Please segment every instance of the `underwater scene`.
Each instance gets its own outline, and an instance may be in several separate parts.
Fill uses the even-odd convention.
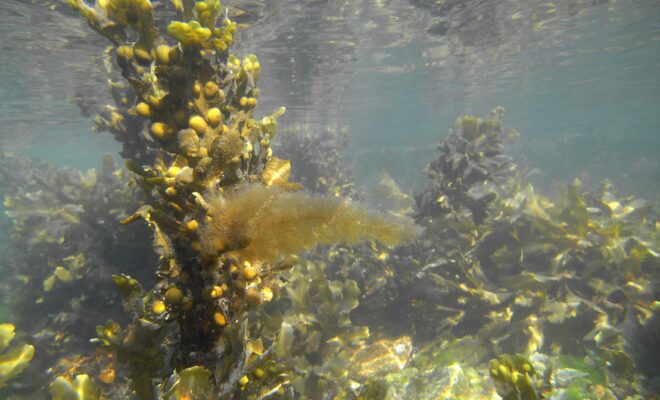
[[[0,366],[0,400],[147,400],[276,399],[353,400],[438,399],[571,400],[660,399],[660,1],[648,0],[5,0],[0,3]]]

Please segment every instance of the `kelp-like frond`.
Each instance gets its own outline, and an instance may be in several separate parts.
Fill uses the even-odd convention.
[[[226,195],[217,195],[209,204],[209,214],[212,220],[202,229],[201,234],[204,250],[208,253],[229,252],[246,260],[267,262],[320,245],[344,241],[351,244],[362,240],[377,240],[387,245],[393,245],[414,235],[415,229],[411,222],[384,216],[364,210],[345,201],[311,195],[304,192],[290,192],[276,186],[246,185]]]
[[[14,378],[18,375],[28,366],[34,355],[35,347],[29,344],[22,344],[11,348],[7,351],[0,355],[0,388],[4,387],[7,381]],[[4,351],[9,345],[15,337],[15,328],[13,324],[4,323],[0,325],[0,351]]]

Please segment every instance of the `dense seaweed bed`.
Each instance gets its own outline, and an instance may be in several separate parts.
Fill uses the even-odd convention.
[[[86,173],[35,163],[5,152],[0,159],[5,209],[11,224],[3,292],[11,323],[0,326],[1,350],[0,389],[7,398],[101,399],[320,398],[348,399],[425,398],[585,399],[654,398],[658,373],[652,369],[658,329],[659,220],[657,212],[645,201],[619,194],[607,181],[592,189],[575,180],[553,199],[539,194],[504,149],[519,133],[503,128],[504,110],[499,106],[486,116],[459,115],[428,167],[426,189],[411,196],[386,175],[380,180],[378,213],[359,206],[367,191],[357,186],[341,156],[347,144],[345,133],[331,130],[317,134],[305,128],[277,133],[277,121],[284,107],[263,118],[255,118],[260,64],[255,54],[240,58],[230,53],[236,26],[217,1],[173,1],[167,13],[157,14],[148,0],[108,0],[91,7],[78,0],[68,2],[114,47],[106,53],[111,75],[124,78],[108,85],[114,102],[95,117],[96,130],[110,132],[122,146],[125,169],[106,156],[100,168]],[[270,141],[280,141],[277,158]]]

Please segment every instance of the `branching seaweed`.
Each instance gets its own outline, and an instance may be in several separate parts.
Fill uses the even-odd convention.
[[[12,308],[33,342],[3,354],[2,391],[21,398],[41,398],[48,390],[55,399],[138,399],[142,400],[308,398],[363,399],[504,398],[641,398],[640,375],[626,345],[626,330],[647,328],[657,318],[660,245],[658,214],[645,202],[621,196],[607,183],[592,191],[575,182],[554,200],[540,195],[521,177],[503,145],[517,134],[502,127],[503,108],[497,108],[483,118],[460,115],[427,170],[429,183],[413,205],[392,180],[382,180],[397,209],[391,214],[410,215],[425,229],[421,233],[408,222],[367,211],[337,197],[357,195],[349,172],[339,157],[347,137],[341,133],[293,134],[283,148],[289,149],[294,163],[274,156],[271,145],[283,107],[262,118],[255,117],[261,64],[254,54],[240,58],[229,51],[238,25],[218,0],[154,2],[147,0],[103,0],[90,5],[81,0],[67,0],[112,47],[104,53],[126,82],[109,82],[113,102],[95,119],[95,129],[110,132],[121,143],[127,171],[116,168],[108,157],[101,171],[84,173],[39,167],[6,155],[0,161],[0,167],[12,181],[4,204],[12,223],[11,282],[17,287]],[[13,326],[1,325],[4,349],[13,335]],[[306,255],[303,263],[294,255],[322,244],[332,244]],[[313,196],[291,179],[299,177]],[[91,335],[95,351],[87,347]]]
[[[412,225],[370,213],[343,202],[304,195],[299,184],[289,182],[291,163],[273,156],[271,145],[277,131],[276,119],[285,112],[283,107],[260,119],[253,117],[260,92],[256,85],[262,68],[255,54],[240,58],[229,52],[237,26],[218,0],[172,2],[161,5],[174,8],[178,21],[158,19],[167,15],[148,0],[108,0],[89,5],[80,0],[66,1],[86,19],[90,27],[113,43],[112,54],[128,85],[110,83],[115,104],[96,120],[96,129],[110,131],[124,146],[121,154],[145,198],[145,203],[120,222],[125,225],[141,220],[153,233],[152,249],[160,257],[156,266],[157,284],[144,287],[129,275],[115,275],[114,282],[126,297],[125,306],[133,321],[124,328],[111,320],[98,328],[95,344],[107,354],[114,354],[126,368],[133,394],[140,399],[150,399],[159,393],[169,397],[181,370],[199,367],[211,372],[213,395],[234,395],[240,364],[231,359],[239,352],[240,340],[233,340],[245,312],[271,300],[279,275],[291,266],[286,257],[317,245],[339,241],[378,240],[390,245],[413,235]],[[236,371],[225,371],[227,365],[236,367]]]
[[[212,220],[202,228],[200,233],[204,250],[213,253],[224,251],[241,259],[253,262],[273,262],[291,254],[310,249],[320,244],[328,244],[343,241],[351,244],[361,240],[377,240],[387,245],[393,245],[405,239],[410,239],[414,233],[414,226],[360,209],[345,201],[309,195],[302,192],[290,192],[276,186],[249,185],[239,188],[227,195],[219,195],[209,202],[209,214]]]

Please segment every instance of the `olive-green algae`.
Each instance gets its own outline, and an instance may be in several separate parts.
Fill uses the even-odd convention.
[[[94,357],[62,357],[52,375],[64,374],[54,386],[76,387],[79,380],[97,379],[107,398],[189,398],[197,387],[199,397],[242,398],[497,398],[496,391],[522,398],[640,398],[642,391],[634,362],[625,350],[623,326],[644,326],[657,309],[658,296],[652,282],[658,271],[658,220],[656,212],[639,200],[619,196],[608,184],[590,192],[577,181],[555,200],[541,196],[519,174],[502,146],[516,134],[502,128],[503,110],[498,108],[484,118],[461,116],[439,148],[439,157],[428,166],[429,186],[416,199],[414,214],[425,230],[414,242],[394,250],[372,242],[358,246],[336,245],[308,256],[314,261],[297,264],[294,258],[265,264],[230,256],[216,258],[197,243],[208,214],[209,187],[230,191],[242,182],[298,188],[288,181],[291,165],[272,156],[270,142],[276,131],[275,117],[251,118],[258,96],[259,63],[252,55],[241,60],[226,53],[234,24],[223,17],[218,1],[172,2],[181,20],[169,24],[174,45],[152,28],[157,15],[147,0],[105,1],[91,8],[81,2],[71,1],[94,28],[118,46],[112,53],[130,86],[111,83],[115,104],[96,120],[97,129],[110,131],[125,145],[122,154],[135,177],[129,187],[143,190],[110,214],[126,223],[143,220],[150,229],[158,262],[145,261],[126,270],[101,273],[109,280],[111,273],[132,322],[99,321],[95,342],[100,350]],[[54,240],[50,234],[29,234],[62,256],[46,270],[29,269],[29,281],[47,296],[60,287],[78,287],[99,268],[87,268],[90,253],[65,249],[70,240]],[[340,161],[300,178],[318,192],[354,194],[350,177],[336,174]],[[323,149],[312,137],[300,140],[291,155],[293,165],[308,154],[319,153],[309,162],[322,165]],[[399,359],[386,352],[379,353],[393,368],[370,369],[375,360],[363,357],[393,343],[413,353]],[[58,212],[55,222],[66,221],[86,233],[76,213]],[[155,264],[158,268],[156,286],[136,274]],[[511,379],[513,370],[543,378],[543,383]],[[285,271],[290,280],[281,291],[278,275]],[[487,360],[497,358],[499,372],[491,373]],[[402,198],[395,185],[385,182],[392,194]],[[500,365],[506,365],[509,380],[502,380]],[[90,204],[85,198],[67,203]],[[20,228],[21,215],[11,215]],[[135,253],[151,253],[149,245]],[[108,214],[102,201],[99,215]],[[76,353],[70,347],[58,354]],[[68,307],[53,303],[53,310]],[[136,37],[125,34],[128,26]]]
[[[71,382],[63,377],[56,378],[50,385],[50,392],[53,400],[101,400],[100,388],[93,382],[89,376],[85,374],[81,374],[76,376]]]
[[[94,334],[97,325],[109,317],[122,319],[121,298],[116,291],[108,287],[108,277],[123,270],[149,281],[149,275],[140,270],[140,266],[151,261],[153,256],[147,243],[148,231],[139,226],[110,229],[105,227],[115,224],[141,202],[129,172],[117,169],[112,158],[106,158],[100,171],[91,170],[85,173],[29,161],[13,155],[3,154],[0,163],[4,175],[16,181],[4,189],[6,213],[13,223],[10,240],[15,253],[8,262],[9,304],[19,325],[33,338],[37,351],[28,375],[21,376],[12,385],[35,396],[48,387],[49,374],[61,374],[81,361],[82,354],[93,350],[88,341]],[[99,363],[92,368],[96,374],[105,362],[99,357]]]
[[[590,193],[573,184],[555,201],[536,194],[531,186],[516,175],[512,164],[484,163],[494,170],[493,180],[480,178],[451,193],[453,186],[442,183],[429,186],[439,200],[445,193],[436,188],[447,187],[453,198],[491,192],[480,208],[457,201],[417,217],[427,230],[411,244],[394,250],[372,245],[331,247],[311,257],[329,257],[328,268],[316,261],[292,272],[284,292],[271,280],[268,291],[259,293],[258,303],[268,296],[276,301],[241,315],[220,334],[219,347],[233,352],[215,372],[220,378],[219,394],[225,398],[271,396],[316,396],[332,393],[348,398],[445,398],[479,396],[493,399],[497,390],[523,398],[544,397],[605,399],[620,396],[640,396],[639,377],[623,346],[622,331],[616,326],[631,319],[641,325],[653,314],[654,295],[649,283],[657,266],[657,229],[652,209],[639,200],[618,197],[608,183]],[[115,283],[125,296],[127,310],[140,319],[127,330],[112,321],[97,329],[98,345],[118,355],[134,380],[134,394],[149,386],[146,382],[161,375],[158,367],[167,363],[157,349],[170,348],[178,340],[176,331],[165,335],[160,320],[186,304],[179,296],[168,295],[184,288],[177,285],[146,293],[136,281],[127,275],[115,275]],[[489,383],[488,358],[515,351],[524,352],[543,381],[534,383],[534,392],[506,381]],[[376,331],[413,334],[417,350],[402,361],[382,352],[378,361],[391,362],[394,369],[376,369],[367,377],[359,371],[374,364],[361,354],[379,352],[381,339],[367,334]],[[151,207],[135,215],[154,225],[157,250],[166,255],[172,243],[159,237],[169,218]],[[158,396],[171,395],[178,378],[175,373],[154,388]],[[463,173],[435,175],[461,184],[469,164],[461,164]],[[232,276],[245,275],[250,266],[229,264]],[[290,270],[295,260],[271,265],[272,271]],[[106,389],[106,394],[129,393],[116,384]],[[481,132],[504,132],[493,122]],[[453,129],[459,136],[466,117],[461,117]],[[409,322],[387,327],[392,316]],[[392,338],[383,343],[407,343],[404,336]],[[417,209],[423,208],[428,194],[418,197]],[[327,276],[340,276],[344,284],[327,280]],[[432,323],[421,325],[421,319],[433,315]],[[500,150],[488,153],[503,161]],[[624,304],[634,300],[634,312]],[[449,151],[442,158],[457,159]],[[209,367],[196,366],[198,371],[210,371]],[[475,149],[470,144],[453,148]],[[417,333],[405,327],[417,326]],[[431,328],[437,338],[428,336]]]
[[[465,338],[474,338],[492,355],[520,352],[533,357],[548,355],[559,376],[570,377],[570,381],[552,381],[539,396],[580,391],[585,394],[595,387],[595,398],[625,397],[636,398],[645,392],[625,344],[624,335],[636,326],[644,330],[658,303],[658,294],[652,283],[658,271],[658,214],[643,201],[619,196],[607,181],[594,191],[586,191],[578,181],[567,186],[555,200],[537,194],[504,152],[504,143],[518,135],[502,128],[503,109],[497,108],[484,119],[468,116],[458,118],[449,135],[439,146],[439,157],[429,165],[429,186],[417,199],[416,211],[418,222],[426,229],[418,239],[393,251],[373,246],[334,246],[316,257],[331,259],[327,270],[331,276],[355,279],[364,295],[352,318],[358,323],[368,324],[373,330],[399,336],[414,325],[417,341],[427,342],[439,337],[449,343]],[[594,360],[604,377],[564,366],[555,358],[564,354]],[[480,380],[487,379],[488,369],[483,367]]]
[[[145,198],[144,204],[121,222],[126,225],[142,219],[153,234],[153,249],[159,257],[156,286],[143,287],[128,275],[115,275],[115,282],[126,297],[124,304],[133,321],[125,328],[111,321],[100,327],[94,341],[105,354],[112,354],[127,369],[133,393],[140,399],[150,398],[166,389],[164,384],[178,369],[198,367],[211,371],[214,380],[213,393],[223,396],[244,396],[248,378],[240,375],[249,363],[230,358],[244,348],[238,328],[244,312],[270,300],[282,269],[277,259],[243,249],[257,248],[259,237],[243,235],[249,224],[267,220],[269,213],[276,213],[268,203],[255,203],[259,196],[245,188],[263,187],[259,193],[299,191],[300,186],[288,181],[290,165],[286,161],[273,157],[270,142],[276,135],[276,118],[284,112],[282,108],[259,120],[252,117],[259,93],[256,84],[260,70],[259,60],[253,54],[241,59],[228,52],[236,26],[223,12],[219,0],[177,2],[173,4],[181,21],[168,21],[167,33],[178,43],[172,44],[157,28],[158,16],[149,0],[111,0],[98,2],[92,7],[80,1],[73,0],[68,3],[86,18],[91,27],[114,44],[113,54],[129,87],[111,82],[115,104],[96,121],[97,130],[109,130],[124,146],[122,153]],[[398,240],[403,231],[391,235],[386,231],[397,224],[361,225],[359,232],[351,229],[359,219],[350,218],[332,232],[353,232],[348,236],[311,233],[313,241],[290,245],[271,243],[270,253],[279,257],[330,239],[373,237],[389,242]],[[225,206],[246,193],[259,212],[247,218]],[[285,219],[293,229],[301,218],[281,212],[270,217]],[[341,208],[357,217],[366,214],[344,203]],[[69,277],[62,269],[47,284]],[[258,354],[253,348],[245,354]]]
[[[13,324],[3,323],[0,326],[0,359],[0,388],[6,386],[7,382],[21,374],[27,367],[33,358],[35,350],[34,346],[29,344],[24,344],[8,348],[15,337],[15,327]]]

